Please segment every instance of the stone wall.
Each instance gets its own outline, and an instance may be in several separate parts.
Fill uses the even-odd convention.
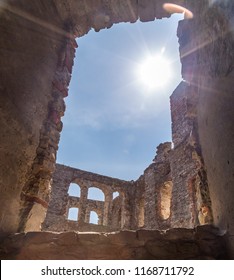
[[[0,9],[1,16],[0,25],[1,34],[0,43],[1,83],[0,88],[1,140],[0,153],[1,158],[0,173],[0,233],[4,233],[35,229],[39,230],[47,207],[50,182],[54,166],[61,125],[60,118],[64,111],[62,98],[66,95],[74,52],[75,44],[73,36],[78,37],[85,35],[92,27],[97,31],[103,28],[109,28],[116,22],[135,22],[139,17],[143,22],[171,15],[162,9],[163,0],[112,0],[82,1],[70,0],[66,1],[28,0],[1,0]],[[171,163],[171,176],[175,178],[173,184],[170,222],[182,226],[211,221],[210,207],[212,206],[214,224],[227,231],[230,252],[234,253],[234,236],[233,179],[234,146],[233,97],[233,47],[233,15],[234,5],[233,1],[175,0],[169,2],[180,4],[191,10],[194,15],[193,19],[180,21],[178,31],[182,68],[182,75],[186,83],[180,85],[178,90],[187,95],[185,102],[181,100],[183,106],[191,106],[190,97],[195,98],[198,119],[191,117],[190,108],[186,108],[189,117],[182,120],[188,127],[173,136],[174,148],[170,153]],[[129,192],[131,196],[135,190],[134,205],[129,198],[125,196],[126,213],[125,220],[120,223],[142,226],[144,218],[146,201],[145,192],[145,181],[142,176],[135,185],[139,186]],[[185,175],[182,169],[177,171],[177,162],[176,157],[182,155],[180,167],[189,165]],[[180,199],[184,193],[187,198],[186,207],[182,208]],[[114,212],[119,212],[118,203],[113,202]],[[149,170],[147,183],[153,182]],[[185,142],[177,143],[177,140],[185,136]],[[167,191],[164,187],[159,192],[160,196]]]
[[[58,149],[58,145],[62,128],[61,118],[64,114],[65,108],[64,98],[68,96],[68,86],[70,81],[74,57],[75,53],[75,49],[77,46],[74,38],[67,38],[60,51],[56,69],[52,82],[51,91],[51,100],[48,105],[48,110],[47,117],[42,126],[40,132],[40,136],[35,158],[33,162],[30,176],[23,188],[21,194],[22,203],[20,215],[20,223],[19,230],[40,230],[40,226],[44,219],[50,196],[51,182],[51,177],[55,169],[56,154]]]
[[[45,209],[48,203],[51,177],[54,167],[59,138],[59,133],[62,128],[60,118],[63,114],[64,106],[62,99],[67,95],[67,87],[69,83],[75,44],[74,37],[84,36],[92,27],[97,31],[103,28],[110,28],[114,23],[123,22],[135,22],[139,17],[142,22],[170,16],[162,7],[164,0],[148,0],[112,1],[100,0],[96,1],[84,0],[80,1],[70,0],[63,2],[59,1],[35,0],[21,0],[17,1],[5,0],[0,3],[1,20],[0,24],[1,32],[0,46],[1,68],[1,140],[1,180],[0,184],[1,198],[1,215],[0,224],[1,232],[12,232],[24,230],[40,230],[40,226],[45,214]],[[194,6],[191,0],[185,3],[190,8]],[[174,3],[184,4],[184,0],[173,0]],[[31,221],[28,217],[32,217]]]
[[[212,214],[211,205],[205,170],[198,137],[197,126],[197,108],[198,98],[197,87],[190,85],[186,82],[182,82],[173,93],[171,97],[172,134],[173,148],[170,154],[170,159],[173,185],[172,196],[172,210],[171,227],[193,227],[200,224],[212,223]]]
[[[192,136],[189,132],[189,139],[180,142],[178,147],[171,148],[171,142],[160,144],[157,148],[157,153],[151,165],[145,170],[143,175],[136,181],[124,181],[57,164],[53,179],[51,198],[48,209],[46,218],[42,228],[43,231],[55,231],[59,232],[71,230],[86,231],[114,231],[122,229],[137,229],[141,228],[150,229],[165,229],[177,227],[192,228],[198,225],[212,224],[212,215],[208,190],[206,182],[206,172],[203,177],[199,177],[203,170],[194,146],[190,147],[188,140],[191,142]],[[103,192],[105,197],[104,201],[100,201],[88,199],[88,192],[91,187],[99,188]],[[79,197],[74,197],[69,195],[69,187],[71,183],[76,183],[80,188],[80,193]],[[79,209],[77,220],[73,221],[69,220],[69,209],[74,207]],[[89,222],[90,211],[95,211],[98,216],[98,226]],[[175,101],[175,106],[180,114],[184,114],[184,106],[180,107]],[[174,98],[180,99],[181,91],[174,93]],[[113,193],[117,191],[120,195],[113,199]],[[183,90],[181,95],[185,96]]]
[[[161,201],[162,199],[161,194],[161,190],[167,182],[171,181],[169,154],[171,150],[171,144],[170,142],[161,144],[157,147],[157,154],[152,163],[144,172],[143,178],[144,182],[144,228],[149,229],[155,229],[170,228],[170,205],[168,206],[169,216],[167,219],[163,219],[161,211]],[[169,199],[171,202],[171,197]]]
[[[62,231],[75,229],[81,231],[91,230],[89,227],[89,215],[90,211],[95,211],[99,217],[99,225],[92,225],[92,230],[98,231],[106,231],[124,229],[134,229],[143,227],[149,229],[158,229],[170,227],[170,218],[171,214],[169,208],[169,214],[167,218],[163,219],[161,211],[163,199],[168,199],[170,209],[171,193],[169,194],[169,198],[164,197],[168,194],[162,195],[161,190],[172,181],[170,175],[169,153],[171,148],[171,143],[165,143],[159,145],[156,156],[153,163],[145,170],[144,174],[136,181],[125,181],[104,176],[57,164],[53,179],[51,198],[48,209],[46,218],[42,228],[43,230]],[[105,198],[104,202],[88,199],[88,192],[90,187],[96,187],[103,191]],[[68,195],[70,183],[76,183],[80,188],[80,197],[74,197]],[[74,207],[79,209],[79,213],[77,221],[69,221],[68,216],[70,207]],[[113,199],[113,192],[118,192],[119,196]]]
[[[42,1],[30,1],[30,6],[28,1],[0,1],[0,28],[1,32],[0,45],[0,75],[1,79],[0,92],[0,123],[1,127],[0,142],[0,156],[1,160],[0,167],[0,233],[15,232],[19,230],[19,225],[24,224],[24,213],[31,210],[24,210],[33,203],[37,204],[41,211],[46,205],[49,181],[51,177],[51,171],[40,178],[38,171],[34,168],[38,157],[41,152],[43,137],[52,138],[55,131],[51,124],[46,128],[51,102],[53,103],[52,86],[59,58],[67,37],[65,24],[58,16],[54,6],[42,6]],[[47,139],[46,154],[53,156],[55,151],[49,144]],[[39,194],[34,190],[43,184]],[[39,223],[42,220],[40,216]],[[33,183],[36,179],[38,182]]]
[[[198,99],[197,111],[198,111],[197,129],[201,150],[203,156],[206,169],[213,214],[214,224],[224,230],[228,232],[228,237],[229,248],[234,258],[234,241],[233,237],[234,233],[234,209],[233,205],[234,193],[234,170],[233,166],[234,160],[234,113],[233,109],[234,103],[234,96],[233,92],[234,80],[234,58],[233,54],[234,48],[234,35],[233,31],[234,21],[234,5],[233,1],[214,1],[208,9],[204,9],[202,13],[191,21],[185,21],[180,23],[178,33],[181,40],[181,53],[183,69],[183,77],[191,84],[197,87]]]
[[[228,258],[225,246],[225,236],[221,235],[218,229],[211,226],[203,226],[193,229],[172,229],[165,231],[152,230],[124,231],[114,233],[76,232],[62,232],[58,233],[50,232],[36,232],[20,233],[16,235],[9,235],[2,243],[0,240],[0,258],[3,260],[7,259],[20,260],[191,260],[214,260],[216,259],[223,260]]]
[[[131,190],[133,186],[132,182],[129,182],[100,175],[85,171],[57,164],[53,179],[51,198],[45,221],[43,224],[43,230],[60,231],[76,230],[83,231],[103,231],[118,230],[122,228],[132,228],[133,226],[132,216],[129,210],[131,207]],[[104,201],[99,201],[88,198],[89,189],[93,187],[97,188],[103,192],[104,196]],[[71,183],[77,184],[80,188],[80,196],[78,197],[69,196],[69,187]],[[79,209],[77,221],[69,221],[68,216],[70,207],[72,207]],[[91,224],[89,221],[90,210],[97,213],[99,220],[98,225]],[[119,196],[113,199],[113,192],[118,192]]]

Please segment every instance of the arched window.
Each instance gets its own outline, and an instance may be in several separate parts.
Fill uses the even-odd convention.
[[[173,185],[171,181],[167,181],[169,182],[165,182],[163,186],[161,187],[160,192],[160,199],[161,203],[160,207],[160,211],[162,219],[166,220],[167,219],[170,217],[171,211],[170,209],[171,205],[172,187]]]
[[[94,187],[90,187],[88,191],[88,199],[94,200],[103,201],[105,200],[104,193],[98,188]]]
[[[80,197],[80,187],[79,185],[75,183],[71,183],[69,187],[68,192],[69,196]]]
[[[119,192],[117,191],[113,193],[113,199],[114,199],[119,196]]]
[[[89,223],[94,224],[98,224],[99,219],[97,213],[94,211],[90,211],[90,218]]]
[[[74,207],[70,208],[69,207],[68,216],[68,220],[74,221],[78,221],[78,215],[79,209]]]

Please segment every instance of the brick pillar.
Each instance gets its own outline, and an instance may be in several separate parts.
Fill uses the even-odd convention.
[[[158,227],[157,219],[156,214],[156,198],[157,194],[156,191],[155,172],[155,171],[153,167],[152,168],[148,168],[145,172],[145,203],[145,212],[144,227],[147,229],[157,229]]]
[[[130,229],[131,227],[131,215],[132,217],[131,208],[130,198],[129,196],[126,192],[125,194],[121,195],[122,199],[121,214],[121,228],[124,229]]]
[[[85,221],[83,222],[88,223],[90,222],[90,210],[87,209],[85,215]]]
[[[110,191],[109,191],[105,193],[104,211],[103,216],[103,224],[104,226],[108,226],[109,224],[110,208],[113,197],[113,193]]]
[[[78,219],[78,224],[81,225],[86,222],[87,218],[86,217],[86,208],[88,192],[88,187],[84,186],[81,186],[81,190],[79,204],[80,205]]]

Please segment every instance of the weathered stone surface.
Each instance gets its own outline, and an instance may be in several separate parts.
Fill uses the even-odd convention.
[[[153,229],[166,229],[176,227],[192,228],[198,225],[212,224],[212,212],[207,179],[197,134],[197,110],[198,96],[197,87],[182,82],[173,93],[171,97],[172,131],[173,149],[170,142],[160,144],[157,148],[157,153],[151,165],[145,170],[143,175],[136,181],[128,182],[57,164],[55,173],[53,177],[52,194],[46,219],[43,225],[43,230],[63,231],[72,230],[86,231],[89,227],[89,219],[90,211],[95,211],[99,218],[99,226],[92,226],[92,230],[99,231],[103,229],[100,225],[105,226],[107,231],[122,229],[136,229],[140,228]],[[87,199],[89,189],[92,185],[98,188],[106,195],[103,203]],[[79,185],[81,189],[81,196],[77,199],[68,196],[68,189],[71,182]],[[77,223],[68,221],[68,212],[71,207],[79,208],[79,215]],[[118,191],[120,195],[118,200],[112,200],[112,193]]]
[[[21,193],[24,186],[31,178],[32,166],[36,156],[40,140],[41,130],[43,122],[47,119],[48,111],[48,104],[51,100],[51,84],[55,71],[59,53],[63,43],[63,35],[55,31],[61,28],[63,24],[57,17],[53,5],[42,8],[42,1],[31,1],[29,6],[27,1],[1,1],[0,8],[1,17],[0,24],[1,35],[0,44],[1,85],[0,86],[0,121],[1,125],[0,144],[1,142],[0,155],[1,160],[0,167],[0,208],[0,227],[1,231],[10,232],[17,232],[20,223]]]
[[[21,230],[39,230],[49,201],[50,181],[54,170],[60,132],[62,128],[61,118],[65,109],[63,99],[67,95],[76,44],[74,38],[88,33],[91,28],[98,30],[111,27],[113,23],[124,22],[134,22],[140,18],[144,21],[171,16],[162,8],[163,0],[148,1],[124,0],[99,1],[81,0],[56,1],[36,0],[5,0],[0,3],[1,18],[0,23],[1,36],[0,41],[0,73],[1,79],[0,92],[0,122],[1,126],[0,143],[0,235]],[[234,2],[230,0],[224,1],[184,0],[173,0],[169,2],[184,6],[193,12],[193,19],[180,21],[178,31],[182,69],[182,77],[186,82],[184,99],[179,100],[175,107],[174,126],[177,121],[178,128],[173,133],[174,148],[169,157],[171,176],[174,177],[170,217],[163,221],[171,226],[178,226],[213,223],[227,233],[230,254],[234,257],[234,221],[233,192],[234,179],[233,165],[234,161],[233,82],[233,50],[234,46],[233,31],[233,20]],[[156,222],[144,216],[145,212],[155,218],[160,212],[160,190],[158,197],[153,190],[156,174],[155,165],[160,168],[161,164],[155,162],[136,183],[136,188],[129,189],[129,196],[124,198],[125,208],[125,226],[133,225],[140,228],[146,220],[149,227],[156,226]],[[119,213],[118,202],[113,203],[115,209],[114,214]],[[145,257],[145,248],[140,255]],[[104,208],[106,212],[109,207],[107,203]],[[145,193],[146,185],[151,187]],[[115,226],[120,222],[116,219]],[[207,248],[206,252],[213,251]]]
[[[198,101],[197,106],[197,130],[202,154],[207,175],[214,224],[218,226],[223,230],[229,232],[228,239],[232,253],[234,245],[233,246],[234,225],[233,221],[234,213],[233,201],[234,197],[233,187],[234,183],[233,167],[234,157],[233,149],[234,141],[234,114],[233,107],[234,101],[233,88],[234,84],[233,73],[233,50],[234,46],[233,27],[233,15],[234,1],[214,1],[208,8],[204,6],[203,10],[192,21],[181,21],[179,25],[178,33],[180,45],[182,68],[182,76],[192,85],[197,86]],[[231,257],[234,258],[234,252]]]
[[[145,231],[126,231],[107,233],[86,233],[70,232],[64,233],[42,232],[31,232],[12,235],[8,236],[0,245],[0,255],[1,259],[65,259],[78,259],[93,259],[113,259],[127,260],[134,259],[183,259],[226,259],[226,251],[223,238],[214,233],[212,227],[206,228],[205,230],[201,227],[197,229],[181,229],[173,230],[169,230],[165,232],[143,230]],[[190,236],[188,239],[188,232]]]
[[[127,228],[129,229],[133,227],[132,222],[129,218],[130,214],[128,208],[128,203],[126,202],[131,200],[132,194],[133,183],[81,170],[57,164],[53,179],[53,184],[50,203],[45,221],[42,228],[43,230],[58,231],[78,230],[81,231],[103,231],[104,228],[107,231],[111,231],[123,228]],[[103,192],[105,199],[104,201],[100,201],[88,199],[88,192],[91,187],[97,188]],[[69,209],[73,207],[80,209],[77,222],[68,220]],[[80,197],[73,197],[68,194],[69,187],[71,183],[77,184],[77,188],[80,188]],[[98,216],[99,221],[98,225],[89,224],[90,211],[94,211]],[[113,192],[118,192],[119,196],[113,199]]]

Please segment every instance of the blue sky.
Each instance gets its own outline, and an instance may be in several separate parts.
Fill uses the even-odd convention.
[[[159,20],[149,23],[142,23],[138,22],[133,24],[128,23],[116,24],[112,28],[103,30],[97,33],[92,30],[86,35],[77,40],[78,44],[72,78],[69,89],[69,95],[66,99],[66,112],[62,120],[64,124],[56,162],[77,168],[117,178],[128,180],[136,180],[151,162],[155,155],[156,147],[162,142],[171,141],[171,125],[169,97],[181,80],[178,44],[176,34],[177,24],[182,15],[174,15],[169,19]],[[164,49],[164,55],[170,63],[172,77],[166,86],[152,90],[141,82],[137,69],[147,55],[160,53]]]

